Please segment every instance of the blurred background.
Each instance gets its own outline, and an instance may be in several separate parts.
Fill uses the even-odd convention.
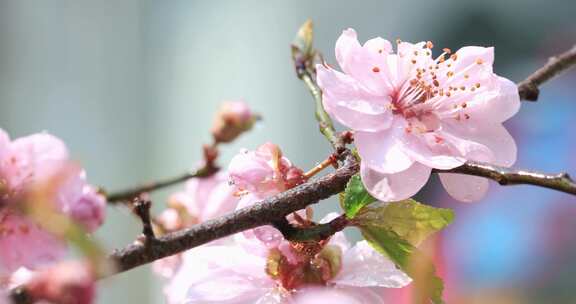
[[[227,99],[244,98],[264,119],[254,130],[222,149],[221,162],[223,166],[242,147],[253,148],[266,141],[277,142],[292,161],[304,168],[309,168],[327,155],[329,147],[317,131],[310,95],[295,76],[291,63],[289,45],[300,25],[309,17],[315,22],[315,42],[328,61],[334,63],[333,45],[343,29],[353,26],[363,41],[376,36],[407,41],[431,40],[438,48],[447,47],[455,50],[464,45],[496,46],[495,72],[518,82],[545,62],[547,57],[568,48],[576,42],[576,2],[531,0],[443,1],[157,1],[0,0],[0,126],[15,137],[45,130],[65,139],[74,158],[84,165],[92,182],[112,191],[156,178],[173,176],[193,167],[201,158],[201,144],[210,142],[209,127],[218,103]],[[446,282],[448,303],[576,303],[574,272],[576,268],[576,200],[568,195],[528,186],[500,187],[494,184],[487,199],[477,205],[453,202],[434,181],[418,197],[424,202],[457,209],[456,221],[439,239],[437,253]],[[567,171],[576,175],[576,139],[573,128],[576,111],[576,73],[571,72],[544,86],[538,103],[524,103],[520,112],[507,124],[520,146],[517,166],[551,172]],[[147,266],[101,282],[99,303],[163,303],[160,280],[154,277]],[[139,223],[121,208],[110,207],[108,211],[108,221],[98,235],[109,250],[130,243],[140,230]],[[334,200],[320,205],[320,214],[338,208]],[[167,193],[180,187],[155,195],[156,208],[161,209]]]

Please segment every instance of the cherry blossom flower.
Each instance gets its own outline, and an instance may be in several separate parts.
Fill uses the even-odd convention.
[[[49,190],[50,197],[42,199],[55,203],[49,209],[68,216],[87,230],[90,233],[102,224],[105,214],[105,198],[96,192],[96,189],[87,183],[84,171],[76,166],[70,164],[67,148],[61,140],[51,135],[44,133],[27,136],[11,141],[6,133],[0,129],[0,276],[4,276],[22,267],[34,269],[38,266],[56,261],[65,254],[66,248],[63,240],[45,230],[33,220],[25,216],[22,212],[24,202],[31,198],[26,196],[46,184],[53,185]]]
[[[25,285],[27,291],[34,300],[39,301],[47,301],[51,303],[68,304],[89,304],[94,303],[96,288],[94,271],[92,266],[88,263],[75,261],[62,262],[46,269],[39,271],[33,275]]]
[[[364,184],[372,195],[383,201],[396,201],[405,199],[417,193],[427,181],[432,169],[450,169],[462,165],[466,160],[480,161],[502,166],[511,166],[516,160],[516,144],[502,124],[518,111],[520,104],[516,84],[493,73],[494,49],[472,46],[464,47],[454,53],[447,49],[437,58],[433,60],[431,42],[413,44],[399,41],[394,54],[391,43],[379,37],[367,41],[364,45],[360,45],[353,29],[343,31],[336,44],[336,58],[344,73],[323,65],[317,65],[317,81],[323,92],[323,103],[327,112],[339,122],[355,131],[355,142],[361,158],[361,173]],[[461,201],[472,201],[480,199],[487,190],[488,180],[478,177],[442,173],[440,179],[450,195]]]
[[[171,195],[169,199],[169,208],[163,211],[157,219],[157,223],[159,223],[163,232],[167,232],[176,231],[222,215],[234,210],[238,202],[238,198],[234,195],[234,190],[229,184],[228,173],[221,171],[211,176],[204,178],[193,178],[187,181],[184,191],[178,192]],[[153,263],[153,268],[156,273],[166,278],[171,278],[179,266],[181,259],[181,255],[177,254],[160,260]]]
[[[259,147],[254,151],[243,150],[231,160],[229,167],[230,177],[232,183],[238,194],[242,196],[237,208],[240,209],[246,207],[273,195],[280,193],[297,185],[303,182],[303,174],[302,170],[292,164],[282,153],[280,149],[277,145],[270,143],[265,143]],[[244,232],[240,237],[252,238],[256,237],[271,248],[277,246],[282,238],[281,232],[271,226],[264,226],[249,230]],[[246,242],[247,245],[254,244],[251,242]]]
[[[269,248],[255,239],[251,239],[254,247],[260,246],[268,252],[267,256],[260,255],[240,244],[198,247],[185,253],[182,266],[167,290],[169,303],[310,303],[309,299],[321,293],[335,299],[348,299],[352,301],[339,303],[381,303],[383,294],[387,288],[397,288],[405,286],[412,281],[408,276],[396,268],[394,264],[371,248],[365,240],[351,246],[342,232],[338,232],[329,241],[319,242],[293,243],[283,240],[278,247]],[[323,221],[327,221],[332,215]]]

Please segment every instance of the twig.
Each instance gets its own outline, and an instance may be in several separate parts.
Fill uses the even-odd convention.
[[[334,155],[336,154],[331,154],[331,155],[319,164],[303,174],[304,179],[306,180],[314,176],[326,168],[330,166],[334,166],[337,165],[338,161],[338,156]]]
[[[523,81],[518,84],[518,89],[521,100],[536,101],[539,95],[539,86],[545,82],[560,74],[575,65],[576,65],[576,45],[572,47],[572,48],[565,52],[549,59],[548,63],[533,73]]]
[[[129,201],[136,197],[142,193],[149,192],[167,187],[183,182],[191,178],[198,177],[207,177],[217,172],[218,168],[214,167],[208,167],[206,166],[194,172],[188,172],[179,176],[163,180],[152,182],[135,187],[125,190],[117,192],[112,193],[106,196],[109,203],[115,203],[123,201]]]
[[[342,152],[344,146],[337,133],[334,128],[332,120],[324,109],[322,102],[322,92],[315,80],[315,74],[309,67],[308,63],[297,60],[294,62],[297,75],[303,81],[310,92],[315,102],[315,117],[319,124],[320,131],[328,140],[337,152]]]
[[[576,184],[567,173],[554,174],[554,175],[545,174],[532,171],[520,170],[516,171],[511,169],[475,162],[468,162],[463,165],[450,170],[440,170],[436,169],[433,171],[440,173],[458,173],[489,178],[497,182],[501,185],[508,185],[529,184],[552,189],[571,194],[576,195]]]
[[[293,225],[288,222],[285,217],[273,222],[272,225],[282,233],[285,239],[292,241],[316,241],[325,240],[336,233],[342,230],[349,225],[349,221],[344,214],[339,216],[327,223],[319,224],[309,227],[298,227]]]
[[[134,199],[133,204],[133,210],[136,215],[140,218],[143,226],[142,233],[144,237],[144,241],[148,243],[154,240],[155,236],[153,228],[151,221],[150,211],[151,205],[151,201],[147,195],[140,195],[140,197]]]
[[[142,244],[132,244],[123,249],[115,251],[109,258],[117,264],[119,273],[133,268],[192,248],[229,235],[260,226],[269,224],[293,212],[343,191],[348,181],[359,169],[358,164],[352,156],[347,156],[343,166],[334,172],[318,179],[301,185],[279,194],[246,208],[241,209],[219,218],[207,221],[195,226],[159,237],[153,242],[146,246]]]

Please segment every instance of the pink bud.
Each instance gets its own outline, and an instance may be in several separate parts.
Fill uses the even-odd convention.
[[[32,298],[36,300],[43,300],[55,303],[64,304],[89,304],[94,303],[95,291],[95,277],[92,266],[86,263],[74,261],[75,262],[63,262],[45,270],[39,272],[30,280],[26,287]]]
[[[244,132],[252,128],[254,122],[258,119],[258,115],[254,114],[247,105],[247,104],[242,101],[228,101],[221,105],[215,117],[211,131],[215,141],[226,143],[232,141]]]

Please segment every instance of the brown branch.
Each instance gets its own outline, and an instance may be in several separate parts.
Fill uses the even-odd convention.
[[[179,231],[167,234],[146,245],[137,243],[130,245],[123,249],[115,251],[109,258],[118,265],[118,271],[125,271],[133,268],[192,248],[242,231],[271,223],[293,212],[343,191],[350,177],[357,173],[359,169],[358,164],[352,156],[348,156],[343,166],[332,173],[311,182],[306,183],[262,201],[249,207],[241,209],[219,218],[207,221],[201,224]]]
[[[290,241],[315,241],[326,240],[337,232],[341,231],[350,224],[348,218],[343,214],[328,222],[329,223],[318,224],[308,227],[298,227],[293,225],[284,217],[272,223],[274,227],[282,232],[284,238]]]
[[[521,100],[535,101],[538,99],[539,93],[539,86],[549,80],[567,70],[576,64],[576,45],[567,51],[554,57],[551,57],[547,63],[524,80],[518,84],[518,89]]]
[[[134,199],[132,206],[133,206],[133,212],[141,219],[142,225],[142,234],[144,238],[143,242],[150,242],[154,240],[155,236],[151,220],[150,211],[151,205],[151,201],[148,195],[140,195],[140,197]]]
[[[567,173],[563,173],[551,175],[532,171],[520,170],[516,171],[512,169],[474,162],[467,162],[466,164],[449,170],[441,170],[435,169],[434,172],[441,173],[457,173],[483,177],[491,179],[497,182],[501,185],[509,185],[528,184],[552,189],[571,194],[576,195],[576,184]]]
[[[106,196],[109,203],[116,203],[124,201],[130,201],[142,193],[149,192],[171,186],[185,181],[191,178],[198,177],[207,177],[213,174],[218,171],[218,168],[210,166],[211,167],[206,166],[202,168],[193,172],[188,172],[176,177],[170,178],[163,180],[148,183],[125,190],[117,192],[112,193]]]

